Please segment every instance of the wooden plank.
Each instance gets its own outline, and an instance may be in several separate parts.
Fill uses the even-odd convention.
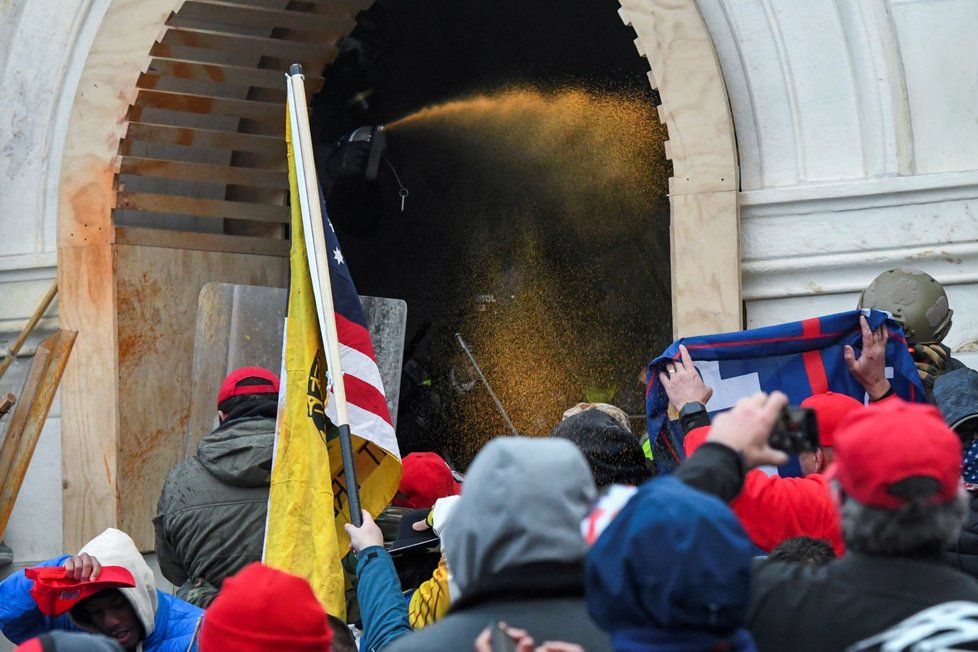
[[[13,444],[13,456],[8,467],[4,469],[0,482],[0,533],[5,529],[31,460],[59,384],[76,336],[76,332],[60,330],[44,340],[37,348],[30,372],[34,376],[35,367],[41,368],[37,384],[31,395],[24,391],[22,398],[29,414],[19,429],[8,428],[4,447],[10,440]]]
[[[14,464],[23,431],[26,427],[31,410],[31,405],[40,387],[49,359],[50,351],[46,349],[39,349],[32,358],[30,367],[13,414],[4,435],[0,449],[0,494],[6,490],[7,479]],[[0,527],[0,532],[4,532],[5,520],[2,520],[4,527]]]
[[[160,43],[216,51],[229,54],[238,54],[253,58],[258,56],[315,61],[329,56],[331,52],[335,53],[336,49],[332,44],[322,43],[300,43],[286,40],[242,35],[230,35],[218,31],[184,28],[168,28]]]
[[[129,153],[130,141],[148,141],[161,144],[180,145],[191,147],[227,150],[285,157],[286,149],[284,138],[280,136],[270,136],[185,127],[137,122],[131,122],[120,152],[125,155]]]
[[[120,393],[117,371],[117,315],[114,290],[114,265],[111,245],[97,244],[88,247],[72,246],[60,248],[58,254],[59,314],[62,325],[80,332],[62,382],[61,405],[63,480],[63,516],[65,549],[76,551],[87,541],[107,527],[118,527],[118,508],[120,500],[116,484],[118,467],[125,465],[118,456],[118,413],[132,403]],[[113,229],[107,226],[107,237],[111,237]]]
[[[116,350],[121,391],[119,409],[119,468],[116,483],[120,505],[120,528],[152,549],[153,527],[151,522],[165,477],[170,468],[183,457],[183,445],[192,401],[192,369],[196,306],[201,287],[211,281],[282,287],[288,282],[288,259],[284,257],[247,255],[143,246],[115,245],[114,249],[117,268],[113,281],[117,300],[118,337]]]
[[[283,119],[285,111],[285,103],[278,104],[274,103],[199,95],[146,89],[140,89],[134,105],[138,107],[146,107],[209,115],[215,114],[259,120]]]
[[[249,134],[274,137],[283,135],[282,120],[278,117],[271,117],[260,119],[230,116],[216,116],[210,121],[206,115],[195,115],[164,109],[159,109],[134,105],[130,107],[127,120],[135,122],[167,124],[177,127],[199,128],[202,122],[204,127],[218,131],[227,130],[228,133],[245,133]]]
[[[236,185],[276,189],[288,189],[288,177],[286,171],[231,167],[207,164],[180,162],[140,157],[122,156],[120,163],[119,174],[129,174],[137,176],[152,177],[219,184]]]
[[[374,0],[296,0],[286,3],[289,9],[298,10],[305,10],[295,8],[301,5],[312,7],[317,13],[332,12],[341,12],[345,15],[353,15],[368,8],[373,4]],[[283,4],[282,0],[234,0],[235,4],[269,8],[281,8]]]
[[[144,246],[188,250],[249,254],[287,257],[289,253],[289,240],[219,234],[211,234],[160,229],[148,229],[132,227],[116,227],[115,231],[117,244]]]
[[[263,69],[252,67],[203,63],[195,60],[157,57],[150,60],[148,72],[164,76],[240,86],[265,88],[279,90],[284,88],[284,71]],[[307,74],[305,79],[307,92],[322,87],[323,77],[316,75]]]
[[[306,12],[251,6],[237,2],[186,0],[177,13],[168,21],[168,25],[175,24],[172,19],[193,20],[241,26],[273,29],[280,28],[323,33],[334,37],[348,34],[356,25],[355,20],[347,15],[325,15]]]
[[[186,93],[218,98],[241,99],[246,96],[253,101],[274,102],[285,105],[286,89],[273,89],[243,85],[234,85],[226,83],[219,83],[206,80],[193,80],[164,76],[154,73],[142,73],[137,81],[137,88],[176,93]]]
[[[150,49],[150,56],[197,61],[202,63],[239,66],[252,66],[261,58],[260,64],[262,69],[285,71],[293,63],[297,62],[310,70],[318,73],[335,58],[337,51],[335,47],[329,44],[324,44],[320,53],[315,58],[300,58],[292,57],[273,51],[263,56],[257,52],[214,50],[209,48],[193,47],[173,43],[157,42]]]
[[[288,223],[290,219],[290,207],[255,203],[195,198],[169,195],[120,191],[117,195],[116,208],[133,210],[219,218],[235,219],[279,223]]]

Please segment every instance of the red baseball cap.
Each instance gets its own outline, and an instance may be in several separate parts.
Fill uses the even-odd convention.
[[[277,394],[279,390],[279,378],[273,373],[261,367],[242,367],[230,373],[221,384],[218,394],[217,402],[218,406],[226,400],[235,396],[250,394],[272,393]],[[243,384],[242,383],[247,380],[251,382]]]
[[[848,395],[831,392],[826,392],[808,397],[801,402],[801,407],[808,408],[814,410],[818,427],[819,441],[820,446],[830,447],[834,446],[834,434],[839,424],[852,411],[865,406],[862,403]]]
[[[402,478],[392,505],[414,509],[430,509],[438,498],[460,494],[461,485],[455,478],[447,464],[438,454],[431,452],[417,452],[407,455],[402,461]]]
[[[92,581],[74,579],[67,577],[65,568],[60,565],[50,567],[37,567],[25,569],[25,576],[34,581],[30,592],[42,613],[47,616],[58,616],[68,611],[79,602],[106,589],[134,587],[136,582],[131,572],[122,566],[103,566],[97,579]]]
[[[938,482],[938,489],[930,499],[930,504],[942,504],[952,501],[958,493],[962,463],[962,451],[960,439],[944,422],[938,410],[929,404],[919,404],[893,399],[851,412],[838,426],[834,443],[835,461],[828,471],[829,477],[834,477],[848,495],[866,506],[894,509],[903,505],[907,499],[892,491],[893,485],[912,477],[930,477]]]

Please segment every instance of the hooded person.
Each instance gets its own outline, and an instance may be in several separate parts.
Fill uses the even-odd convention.
[[[398,639],[387,648],[390,652],[421,651],[455,651],[475,640],[489,622],[505,621],[509,625],[526,630],[535,640],[561,640],[581,645],[590,652],[611,650],[609,638],[589,617],[584,599],[583,565],[586,549],[580,526],[597,494],[586,460],[575,445],[559,438],[499,437],[489,442],[475,458],[466,475],[461,494],[451,516],[450,525],[442,534],[447,562],[460,593],[446,616],[432,625]]]
[[[611,634],[615,652],[658,650],[677,652],[710,650],[751,651],[756,649],[744,626],[749,598],[753,547],[738,520],[722,500],[692,488],[675,477],[666,477],[643,484],[604,530],[586,556],[586,595],[589,612],[596,622]]]
[[[962,479],[969,498],[969,514],[958,536],[945,554],[945,558],[955,567],[978,579],[978,438],[978,371],[970,369],[958,369],[939,376],[934,383],[933,398],[946,423],[958,436],[963,446]]]
[[[0,625],[5,636],[16,644],[55,630],[82,630],[109,636],[127,650],[142,652],[182,652],[195,649],[194,641],[202,610],[182,600],[157,590],[154,575],[130,537],[121,531],[109,528],[86,544],[76,557],[64,556],[41,563],[41,567],[64,566],[76,563],[83,556],[90,557],[107,566],[117,566],[128,570],[134,581],[133,587],[107,588],[89,596],[79,594],[77,601],[63,606],[66,612],[56,616],[44,615],[32,593],[34,582],[21,570],[0,583]]]
[[[603,410],[593,407],[567,417],[553,429],[550,436],[569,440],[580,448],[591,470],[596,486],[600,489],[612,484],[640,485],[651,477],[651,471],[639,440],[614,417]]]
[[[225,578],[262,557],[274,442],[279,383],[277,375],[258,367],[243,367],[229,374],[220,387],[217,402],[219,426],[201,439],[195,456],[181,461],[169,472],[159,499],[154,523],[156,550],[162,575],[177,587],[177,595],[204,608],[216,594]]]

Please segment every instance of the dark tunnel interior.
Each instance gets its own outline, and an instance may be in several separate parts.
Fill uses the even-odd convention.
[[[521,434],[546,435],[569,407],[584,400],[614,403],[633,416],[634,431],[642,431],[644,385],[638,380],[645,364],[671,341],[668,178],[671,172],[661,145],[666,135],[656,116],[657,95],[648,82],[648,62],[636,53],[633,31],[621,22],[615,0],[568,4],[557,0],[408,0],[380,0],[359,16],[357,29],[340,45],[340,56],[325,70],[325,86],[312,102],[313,136],[325,146],[361,125],[386,125],[387,151],[377,181],[335,184],[326,203],[360,294],[406,299],[409,312],[397,430],[403,454],[415,450],[440,450],[463,469],[485,441],[510,430],[455,335],[462,337],[509,418]]]

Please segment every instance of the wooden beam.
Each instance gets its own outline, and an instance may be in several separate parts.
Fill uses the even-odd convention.
[[[284,28],[302,31],[319,32],[332,36],[348,34],[356,25],[355,20],[348,15],[326,15],[264,7],[251,6],[237,2],[186,0],[177,13],[168,21],[167,25],[177,25],[173,19],[193,20],[240,26],[262,28]]]
[[[194,80],[171,77],[151,72],[141,74],[137,84],[137,88],[176,93],[187,93],[219,98],[242,99],[247,95],[250,100],[285,104],[285,91],[281,89],[273,89],[243,85],[235,85],[204,80]],[[254,97],[256,93],[261,93],[261,98]]]
[[[26,340],[50,305],[57,293],[57,282],[56,279],[49,289],[14,343],[9,349],[5,357],[0,363],[0,377],[2,377],[10,365],[16,357],[20,348]],[[0,528],[0,534],[4,530]]]
[[[280,223],[288,223],[290,219],[290,207],[244,202],[206,199],[169,195],[129,192],[123,190],[118,193],[116,207],[131,210],[174,214]]]
[[[353,15],[368,8],[373,4],[374,0],[297,0],[287,3],[289,9],[294,10],[297,5],[307,5],[315,8],[317,13],[321,13],[326,10],[347,15]],[[256,7],[275,8],[281,8],[282,4],[281,0],[233,0],[236,4]]]
[[[216,31],[185,28],[168,28],[160,44],[190,47],[199,49],[217,51],[227,54],[235,54],[250,58],[261,56],[280,59],[291,59],[307,61],[317,61],[323,59],[333,59],[337,50],[332,44],[320,43],[300,43],[279,39],[240,35],[231,35]]]
[[[257,87],[278,90],[284,89],[284,71],[271,70],[252,67],[204,63],[195,60],[159,57],[150,60],[148,72],[163,76],[247,87]],[[319,71],[309,71],[305,78],[307,92],[316,92],[311,90],[320,88],[324,79],[318,75]]]
[[[227,185],[238,185],[276,189],[288,189],[287,171],[231,167],[197,163],[191,163],[139,157],[123,156],[120,163],[119,174],[180,180]]]
[[[247,152],[264,155],[285,157],[286,149],[284,137],[269,136],[167,125],[136,122],[131,122],[119,153],[126,155],[130,153],[132,141],[146,141],[163,144],[180,145],[191,147]]]
[[[211,64],[239,66],[249,66],[259,62],[260,68],[284,73],[292,63],[298,62],[311,71],[319,74],[325,66],[335,58],[337,51],[332,45],[324,45],[320,56],[311,59],[307,58],[298,59],[294,57],[279,55],[274,52],[266,55],[256,52],[227,51],[198,47],[193,47],[172,43],[157,42],[150,49],[150,56],[194,61]]]
[[[289,240],[280,239],[187,232],[162,229],[149,229],[130,227],[116,227],[115,231],[117,244],[145,246],[186,250],[206,251],[287,257],[289,253]]]
[[[25,387],[20,405],[27,416],[21,420],[13,420],[7,431],[0,457],[0,534],[4,531],[25,476],[66,365],[77,334],[72,331],[59,330],[47,338],[37,347],[29,375],[30,387]],[[10,460],[3,458],[9,452]]]
[[[39,389],[49,360],[50,352],[47,348],[37,351],[32,359],[16,408],[10,420],[0,447],[0,494],[6,490],[6,483],[18,452],[23,431],[26,427],[31,410],[31,404]],[[4,532],[6,522],[4,518],[0,523],[0,533]]]
[[[275,119],[282,122],[285,110],[285,102],[280,104],[202,95],[145,89],[140,90],[133,106],[209,115],[215,114],[253,119],[262,121]]]

